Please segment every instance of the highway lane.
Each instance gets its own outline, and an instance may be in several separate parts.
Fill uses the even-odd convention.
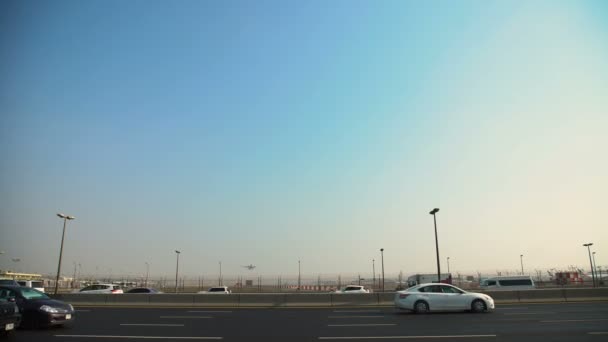
[[[68,342],[93,341],[147,341],[152,340],[175,341],[201,341],[210,340],[233,341],[405,341],[518,341],[605,341],[608,337],[608,302],[603,302],[589,303],[571,303],[499,306],[493,313],[482,314],[460,313],[442,313],[419,315],[396,311],[392,308],[300,308],[265,309],[137,308],[77,307],[77,318],[72,328],[57,328],[41,330],[18,330],[10,341],[64,341]]]

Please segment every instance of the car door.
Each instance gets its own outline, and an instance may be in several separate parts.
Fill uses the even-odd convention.
[[[450,286],[444,285],[440,285],[443,294],[443,298],[444,310],[458,311],[465,310],[465,303],[467,299],[462,292],[455,288]]]
[[[422,297],[428,302],[431,311],[435,311],[439,310],[444,310],[444,301],[443,294],[441,288],[437,285],[430,285],[419,289],[418,291],[423,293]]]

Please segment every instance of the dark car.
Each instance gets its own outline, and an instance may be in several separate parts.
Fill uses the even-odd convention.
[[[160,291],[153,288],[140,287],[138,288],[133,288],[129,290],[126,292],[124,292],[130,294],[134,293],[138,293],[151,294],[164,293]]]
[[[69,325],[74,321],[74,309],[71,305],[61,301],[52,299],[45,294],[32,288],[13,286],[0,286],[0,298],[16,304],[22,316],[21,326],[33,328],[54,326]]]
[[[19,309],[15,303],[2,299],[0,299],[0,334],[8,334],[15,330],[19,326],[21,319],[21,315]]]

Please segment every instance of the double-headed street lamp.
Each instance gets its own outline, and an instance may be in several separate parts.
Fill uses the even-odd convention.
[[[590,246],[594,245],[592,244],[594,243],[586,243],[588,244],[583,244],[583,246],[588,248],[589,258],[591,267],[592,277],[593,287],[595,287],[595,273],[593,267],[593,263],[591,255]]]
[[[179,261],[179,255],[182,253],[178,250],[175,250],[176,256],[177,256],[176,271],[175,288],[175,293],[179,292],[178,291],[178,279]]]
[[[434,219],[435,237],[436,247],[436,251],[437,271],[437,275],[438,277],[437,282],[441,282],[440,262],[439,255],[438,243],[437,230],[436,218],[436,214],[439,210],[439,208],[434,208],[433,210],[428,213],[432,215],[433,215]]]
[[[61,213],[57,213],[57,216],[63,219],[64,219],[62,236],[58,266],[55,285],[54,294],[56,295],[58,292],[58,286],[61,269],[62,257],[65,233],[67,220],[72,220],[76,218],[74,216],[66,215]]]

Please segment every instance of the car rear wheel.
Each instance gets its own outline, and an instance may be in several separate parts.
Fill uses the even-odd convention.
[[[471,307],[472,312],[476,313],[480,313],[486,311],[486,305],[482,300],[478,299],[472,302]]]
[[[424,301],[417,301],[414,305],[414,312],[418,314],[422,314],[430,312],[429,311],[429,304]]]

